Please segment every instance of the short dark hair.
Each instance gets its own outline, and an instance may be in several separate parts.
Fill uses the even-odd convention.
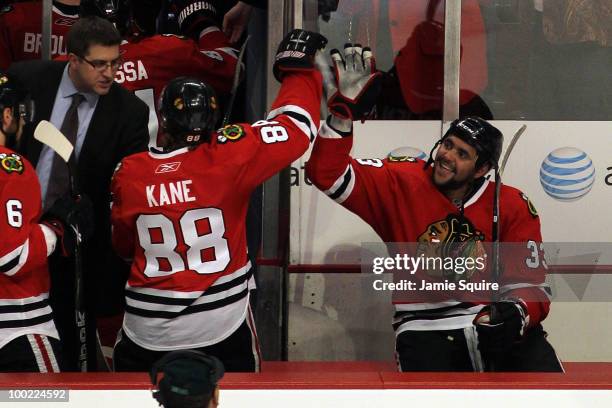
[[[78,19],[69,30],[67,42],[67,52],[82,57],[88,54],[89,49],[92,45],[111,46],[119,45],[121,42],[121,35],[112,23],[106,20],[96,16],[89,16]]]
[[[171,385],[160,381],[158,394],[154,394],[155,399],[165,408],[202,408],[208,406],[213,396],[214,390],[212,392],[199,395],[178,395]]]

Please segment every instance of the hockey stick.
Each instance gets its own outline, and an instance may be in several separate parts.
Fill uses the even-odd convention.
[[[496,189],[494,197],[493,230],[493,242],[497,242],[499,239],[499,196],[501,189],[501,178],[510,155],[519,138],[523,134],[527,127],[524,123],[515,133],[505,152],[500,166],[495,168],[495,175]],[[494,270],[494,273],[498,273],[498,270]]]
[[[224,114],[222,123],[222,127],[226,126],[229,122],[236,96],[237,91],[240,81],[240,74],[246,46],[250,38],[250,35],[248,35],[240,49],[234,73],[232,87],[230,93],[230,98],[226,110]]]
[[[518,140],[524,132],[528,126],[524,123],[517,131],[512,138],[510,143],[507,148],[505,153],[499,170],[500,176],[500,178],[503,174],[506,164],[513,149]]]
[[[81,244],[81,237],[77,225],[69,225],[75,231],[76,241],[74,252],[75,280],[75,317],[77,329],[77,344],[79,345],[78,364],[79,371],[87,372],[87,331],[86,326],[87,318],[84,306],[83,291],[83,278]],[[77,182],[77,175],[76,162],[70,158],[74,150],[74,146],[70,142],[53,124],[44,120],[39,123],[34,131],[34,138],[47,146],[57,153],[67,164],[69,177],[70,191],[73,197],[78,198],[80,194]]]
[[[515,133],[505,152],[500,166],[495,165],[495,186],[493,208],[492,237],[493,245],[492,274],[492,282],[499,283],[502,274],[501,269],[500,243],[499,240],[499,215],[501,187],[501,178],[510,155],[519,138],[524,132],[527,126],[524,123]],[[490,305],[490,321],[496,320],[497,311],[493,304]],[[490,361],[488,365],[488,371],[496,371],[496,361]],[[494,291],[491,301],[496,302],[499,298],[499,291]]]

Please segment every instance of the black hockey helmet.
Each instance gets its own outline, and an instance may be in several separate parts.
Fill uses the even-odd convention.
[[[79,13],[81,17],[93,15],[106,19],[114,24],[122,36],[136,37],[143,36],[147,36],[155,34],[155,21],[158,13],[161,6],[154,0],[81,0]]]
[[[158,387],[158,391],[154,392],[153,396],[162,406],[201,407],[208,406],[219,381],[223,376],[225,371],[223,365],[217,358],[195,350],[180,350],[168,353],[153,365],[149,374],[152,384]],[[164,372],[164,377],[158,382],[158,372]]]
[[[122,35],[126,32],[131,23],[131,0],[81,0],[80,4],[79,15],[80,17],[95,16],[103,18],[113,23]]]
[[[477,169],[488,162],[492,168],[496,168],[501,154],[503,142],[503,135],[501,131],[482,118],[475,116],[462,119],[457,119],[452,122],[449,128],[440,140],[435,144],[430,153],[428,164],[433,163],[433,152],[437,146],[441,144],[448,136],[452,135],[457,137],[474,147],[478,153],[478,158],[476,164]]]
[[[35,113],[34,104],[25,88],[20,85],[16,79],[5,73],[0,72],[0,109],[3,110],[8,107],[13,110],[13,115],[15,119],[22,118],[28,123],[32,122]]]
[[[195,145],[209,140],[211,132],[215,129],[219,116],[219,108],[215,93],[212,87],[199,79],[188,77],[177,77],[170,81],[166,86],[159,97],[158,106],[161,127],[175,144],[190,145]]]

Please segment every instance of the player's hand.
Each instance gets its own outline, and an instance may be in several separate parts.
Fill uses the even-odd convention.
[[[317,51],[324,48],[327,43],[327,39],[320,34],[300,29],[296,29],[287,34],[279,45],[273,67],[273,73],[276,79],[280,82],[286,72],[297,71],[311,70],[315,69],[314,59]]]
[[[516,341],[520,340],[528,323],[528,316],[526,306],[523,302],[511,300],[503,300],[483,307],[474,319],[473,323],[476,327],[478,335],[478,347],[485,360],[495,359],[510,349]]]
[[[333,80],[324,80],[325,89],[328,99],[328,108],[334,116],[347,120],[363,120],[371,114],[382,86],[382,76],[376,69],[374,57],[369,47],[362,48],[359,44],[346,44],[343,53],[334,48],[330,53],[333,65]]]
[[[221,27],[218,5],[218,1],[214,0],[174,0],[174,6],[176,9],[177,22],[179,27],[180,33],[186,36],[193,38],[197,40],[202,30],[210,26]]]
[[[87,196],[83,195],[76,199],[69,195],[65,195],[55,201],[51,207],[42,217],[41,222],[54,231],[57,237],[59,250],[63,256],[68,256],[72,255],[77,244],[89,239],[93,233],[94,227],[93,206],[91,201]]]
[[[224,16],[223,21],[223,30],[230,43],[234,44],[239,41],[248,24],[252,10],[252,6],[241,1],[238,1],[236,5],[229,10]]]

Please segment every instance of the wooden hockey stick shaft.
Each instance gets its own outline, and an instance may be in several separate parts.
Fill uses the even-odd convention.
[[[511,153],[518,140],[527,128],[525,123],[515,133],[504,154],[501,164],[495,173],[495,185],[493,209],[493,221],[492,230],[493,234],[492,281],[499,283],[502,273],[501,268],[499,230],[500,219],[499,218],[499,212],[501,188],[501,178]],[[498,361],[489,361],[486,367],[487,371],[497,371],[498,365]],[[490,317],[491,321],[496,320],[498,312],[493,302],[490,307]],[[499,300],[499,292],[494,291],[492,301],[495,302]]]
[[[240,81],[240,74],[242,70],[242,63],[247,44],[250,38],[250,34],[245,40],[240,49],[234,73],[232,86],[230,94],[230,98],[225,112],[223,117],[222,126],[226,126],[229,122],[236,96],[237,91]]]
[[[84,307],[83,280],[81,237],[78,229],[78,225],[69,225],[74,230],[76,238],[76,243],[74,251],[75,283],[74,281],[75,305],[75,320],[77,331],[77,343],[79,346],[77,362],[79,371],[87,372],[87,315]],[[79,197],[80,193],[78,186],[78,172],[76,167],[76,161],[70,159],[74,151],[74,147],[62,133],[52,123],[43,120],[39,123],[34,132],[34,138],[47,146],[56,152],[66,163],[68,167],[70,190],[72,197]]]
[[[504,154],[502,162],[499,171],[500,177],[502,176],[506,165],[510,155],[512,151],[518,140],[524,132],[528,126],[524,123],[515,133],[509,145]]]

